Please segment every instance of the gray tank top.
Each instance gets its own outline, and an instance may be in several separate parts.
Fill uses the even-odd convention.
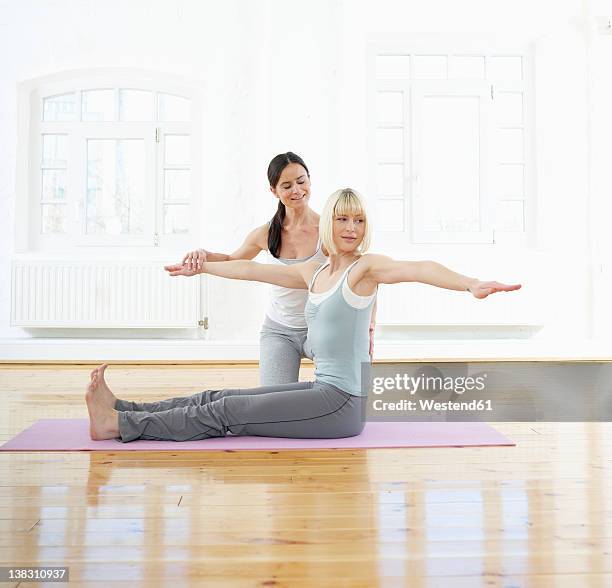
[[[315,365],[315,379],[331,384],[350,394],[358,396],[367,395],[367,390],[361,391],[362,363],[365,370],[365,376],[369,373],[370,360],[369,351],[369,328],[373,304],[377,293],[367,297],[355,295],[348,286],[348,274],[358,260],[347,268],[336,284],[327,292],[319,294],[311,291],[314,282],[318,274],[327,264],[322,265],[314,274],[309,284],[308,299],[305,308],[305,315],[308,328],[308,337],[307,344],[312,351]],[[351,299],[360,301],[359,308],[347,301]]]

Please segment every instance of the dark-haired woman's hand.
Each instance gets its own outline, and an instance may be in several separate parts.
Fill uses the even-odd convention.
[[[207,261],[208,252],[203,249],[197,249],[186,254],[182,261],[182,264],[186,265],[188,269],[201,269],[202,263]]]

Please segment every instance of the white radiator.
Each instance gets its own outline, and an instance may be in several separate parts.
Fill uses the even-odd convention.
[[[116,328],[197,328],[200,320],[201,297],[200,292],[200,277],[189,278],[168,276],[160,262],[100,261],[82,261],[76,262],[52,260],[26,260],[12,262],[11,309],[11,325],[25,327]]]

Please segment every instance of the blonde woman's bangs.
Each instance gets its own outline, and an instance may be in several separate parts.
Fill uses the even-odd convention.
[[[369,248],[371,241],[371,227],[367,215],[363,198],[358,192],[349,188],[336,190],[328,199],[321,214],[319,226],[321,240],[329,254],[336,254],[337,251],[333,241],[333,226],[335,218],[339,216],[363,216],[365,223],[365,230],[363,239],[358,249],[359,253],[365,253]]]
[[[344,190],[340,195],[334,207],[334,216],[365,216],[365,212],[361,201],[357,195],[352,191]]]

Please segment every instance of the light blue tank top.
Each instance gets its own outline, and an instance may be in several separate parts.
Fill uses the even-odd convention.
[[[312,286],[318,274],[327,264],[320,267],[313,276],[309,285],[308,298],[305,308],[305,316],[308,327],[308,344],[313,354],[316,380],[331,384],[350,394],[358,396],[367,395],[367,390],[361,391],[362,363],[367,376],[370,364],[369,347],[369,328],[373,304],[377,294],[365,297],[354,294],[348,286],[348,273],[358,260],[347,268],[342,276],[330,290],[321,294],[311,292]],[[349,303],[346,299],[359,300],[361,308]]]

